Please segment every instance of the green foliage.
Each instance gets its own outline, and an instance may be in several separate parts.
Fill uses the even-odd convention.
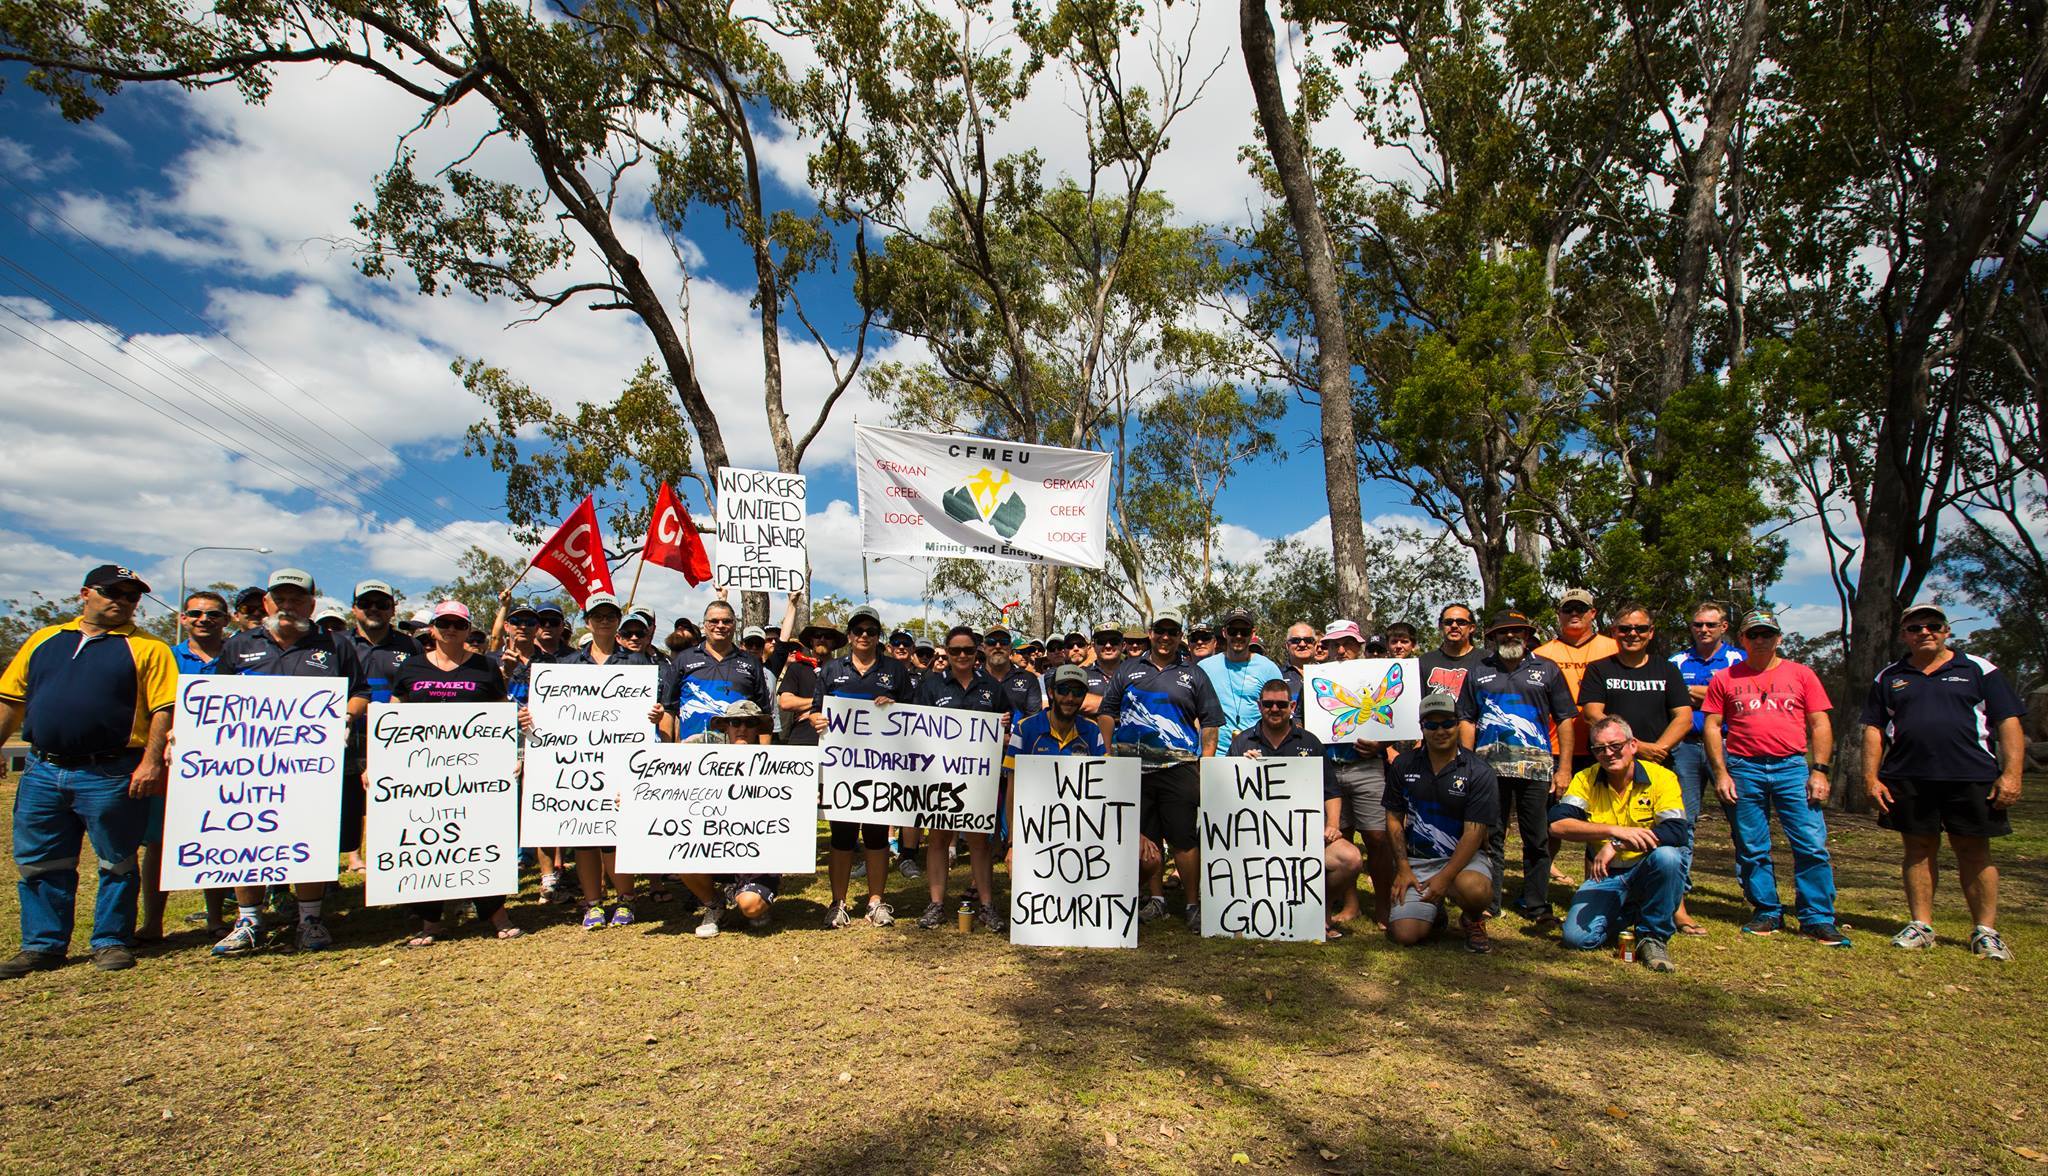
[[[21,648],[38,629],[64,623],[78,616],[80,612],[77,596],[50,598],[39,592],[26,601],[9,599],[0,613],[0,668],[10,663]]]
[[[445,599],[456,599],[468,607],[476,625],[488,631],[495,619],[499,606],[499,593],[513,583],[523,568],[476,546],[469,546],[458,559],[453,580],[430,587],[423,596],[427,602],[436,603]],[[544,594],[535,590],[546,578],[530,576],[515,593],[518,597],[537,603],[550,603],[562,608],[567,616],[576,617],[578,612],[574,598],[563,592]]]

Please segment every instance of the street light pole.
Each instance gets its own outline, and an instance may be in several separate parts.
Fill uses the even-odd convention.
[[[274,550],[266,546],[202,546],[189,550],[180,563],[180,589],[178,601],[173,610],[181,609],[189,598],[187,580],[187,565],[192,555],[205,551],[243,551],[264,554],[270,554]]]

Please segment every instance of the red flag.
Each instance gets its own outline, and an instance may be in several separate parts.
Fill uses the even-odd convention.
[[[660,487],[644,547],[643,562],[661,565],[682,572],[691,587],[708,580],[712,574],[708,553],[686,507],[665,481]]]
[[[531,565],[557,579],[581,606],[593,592],[612,593],[614,589],[606,559],[591,497],[587,496],[536,554]]]

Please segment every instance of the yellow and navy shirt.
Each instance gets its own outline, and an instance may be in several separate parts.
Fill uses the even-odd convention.
[[[1667,768],[1637,759],[1629,785],[1618,792],[1606,784],[1600,764],[1578,772],[1550,814],[1552,821],[1570,816],[1593,824],[1656,830],[1662,843],[1682,847],[1685,835],[1685,809],[1677,776]],[[1644,853],[1616,846],[1615,867],[1633,865]]]
[[[1006,746],[1002,766],[1005,771],[1014,771],[1016,757],[1022,755],[1054,755],[1103,756],[1106,752],[1098,726],[1083,716],[1077,716],[1072,729],[1063,736],[1053,727],[1051,711],[1039,711],[1013,723]]]
[[[178,678],[177,663],[168,644],[130,625],[88,637],[82,629],[82,617],[35,632],[0,676],[0,699],[25,704],[24,739],[39,751],[62,756],[97,755],[146,746],[152,713],[175,705]]]

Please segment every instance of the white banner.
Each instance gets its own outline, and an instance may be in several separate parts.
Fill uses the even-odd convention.
[[[611,763],[624,774],[617,861],[619,872],[637,874],[718,873],[773,874],[814,872],[817,852],[818,747],[662,743],[613,753]]]
[[[618,842],[622,781],[617,771],[607,771],[607,751],[656,743],[656,733],[647,716],[657,700],[659,670],[653,666],[603,666],[539,664],[531,668],[528,708],[534,729],[527,738],[520,811],[521,846],[609,846]]]
[[[370,905],[515,894],[518,889],[517,706],[511,703],[372,703],[369,714],[367,758],[369,775],[365,836],[365,904]]]
[[[1010,932],[1012,944],[1039,946],[1135,948],[1138,940],[1139,873],[1138,816],[1141,765],[1135,757],[1027,756],[1015,758],[1015,809]]]
[[[995,831],[1002,744],[1000,714],[899,704],[883,707],[867,700],[825,698],[827,729],[820,738],[822,776],[820,814],[830,820],[971,832]]]
[[[855,429],[855,454],[864,552],[870,554],[1003,560],[1101,569],[1104,564],[1111,458],[1105,453],[1015,443],[962,435],[938,435],[860,425]]]
[[[807,586],[806,535],[806,477],[799,474],[720,467],[717,471],[718,490],[715,499],[717,542],[712,549],[713,587],[788,593],[803,592]]]
[[[180,676],[165,813],[161,886],[166,890],[333,881],[337,877],[342,777],[346,741],[347,681],[340,677]]]
[[[1326,923],[1322,786],[1324,762],[1321,758],[1278,757],[1270,758],[1210,758],[1202,761],[1200,825],[1201,915],[1203,936],[1298,941],[1323,941]]]
[[[1302,726],[1326,743],[1368,740],[1383,742],[1420,739],[1419,701],[1424,692],[1418,681],[1418,662],[1414,659],[1358,659],[1349,661],[1314,664],[1303,667]]]

